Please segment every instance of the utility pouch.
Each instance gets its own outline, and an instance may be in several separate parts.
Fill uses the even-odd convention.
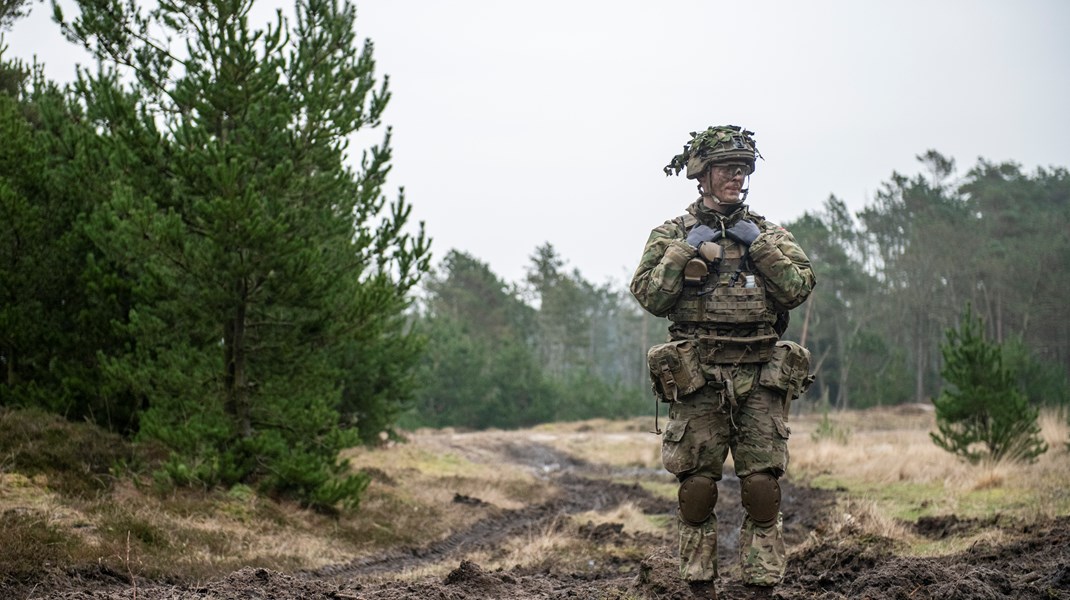
[[[724,336],[700,336],[699,340],[700,358],[704,364],[726,364],[765,363],[771,359],[778,338],[773,332],[763,335],[742,337]]]
[[[652,346],[647,354],[648,368],[653,384],[654,391],[660,400],[666,402],[675,401],[702,388],[706,382],[700,365],[698,349],[692,340],[679,340]]]
[[[700,258],[693,258],[686,263],[683,272],[683,277],[684,285],[689,286],[697,286],[705,284],[709,274],[709,270],[706,261]]]
[[[723,247],[715,243],[704,243],[699,246],[698,251],[698,255],[708,262],[715,265],[719,264],[724,255],[724,251]]]
[[[787,418],[792,400],[802,395],[814,380],[814,376],[809,373],[811,355],[807,349],[792,341],[778,341],[773,349],[772,356],[769,362],[763,365],[759,375],[759,384],[784,393],[785,397],[784,416]]]

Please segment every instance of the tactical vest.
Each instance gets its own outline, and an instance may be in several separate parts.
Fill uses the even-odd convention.
[[[767,297],[762,276],[756,272],[746,259],[746,249],[742,244],[726,239],[716,241],[723,249],[723,256],[719,264],[709,266],[710,273],[702,285],[686,285],[667,316],[672,323],[670,333],[674,339],[694,339],[698,341],[700,360],[706,364],[724,363],[731,364],[767,362],[779,337],[773,327],[778,318],[771,299]],[[698,222],[689,214],[674,220],[686,233]]]

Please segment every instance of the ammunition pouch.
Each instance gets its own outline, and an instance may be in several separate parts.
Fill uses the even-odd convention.
[[[769,362],[762,366],[759,376],[759,384],[777,391],[784,393],[785,400],[784,415],[788,416],[791,401],[803,394],[814,380],[814,376],[809,373],[811,355],[807,349],[792,341],[780,341],[775,344]]]
[[[653,390],[660,400],[666,402],[675,401],[702,388],[706,383],[701,367],[699,352],[693,340],[678,340],[650,347],[647,356],[648,367],[653,385]]]

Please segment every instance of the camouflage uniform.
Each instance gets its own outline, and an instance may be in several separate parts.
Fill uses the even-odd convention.
[[[768,381],[769,354],[786,324],[786,312],[804,302],[816,282],[808,259],[789,232],[750,212],[744,203],[727,216],[706,207],[700,199],[688,208],[688,215],[664,223],[652,231],[629,289],[643,307],[654,315],[670,317],[669,340],[692,340],[698,348],[699,363],[706,385],[680,398],[661,398],[672,403],[662,446],[663,465],[682,482],[697,474],[719,482],[727,454],[731,450],[737,475],[742,479],[762,472],[779,479],[787,467],[789,430],[785,422],[791,397],[797,397],[800,385],[787,393],[759,383]],[[745,584],[774,585],[784,576],[785,557],[778,487],[776,509],[763,526],[754,521],[747,510],[739,542],[742,573]],[[712,272],[703,288],[685,288],[683,274],[686,263],[696,257],[696,249],[685,240],[689,229],[699,223],[723,232],[742,218],[756,223],[761,231],[748,248],[724,235],[716,243],[723,247],[724,261]],[[680,576],[687,581],[713,581],[717,578],[716,519],[711,506],[707,520],[697,524],[679,519]],[[757,307],[758,317],[741,331],[739,323],[719,322],[714,297],[717,292],[724,301],[728,293],[743,293],[744,282],[757,282],[747,302]],[[696,302],[702,318],[687,317],[687,305],[693,309]],[[741,335],[748,343],[722,344],[717,340],[739,340]]]

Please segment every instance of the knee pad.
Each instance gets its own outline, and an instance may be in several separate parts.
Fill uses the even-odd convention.
[[[713,513],[717,498],[717,490],[716,483],[712,478],[704,476],[692,476],[685,479],[680,485],[678,495],[680,517],[686,523],[693,526],[702,525]]]
[[[755,473],[745,477],[741,483],[741,494],[742,504],[748,515],[755,524],[763,527],[767,527],[775,523],[779,513],[781,494],[780,486],[776,478],[769,474],[764,473]]]

